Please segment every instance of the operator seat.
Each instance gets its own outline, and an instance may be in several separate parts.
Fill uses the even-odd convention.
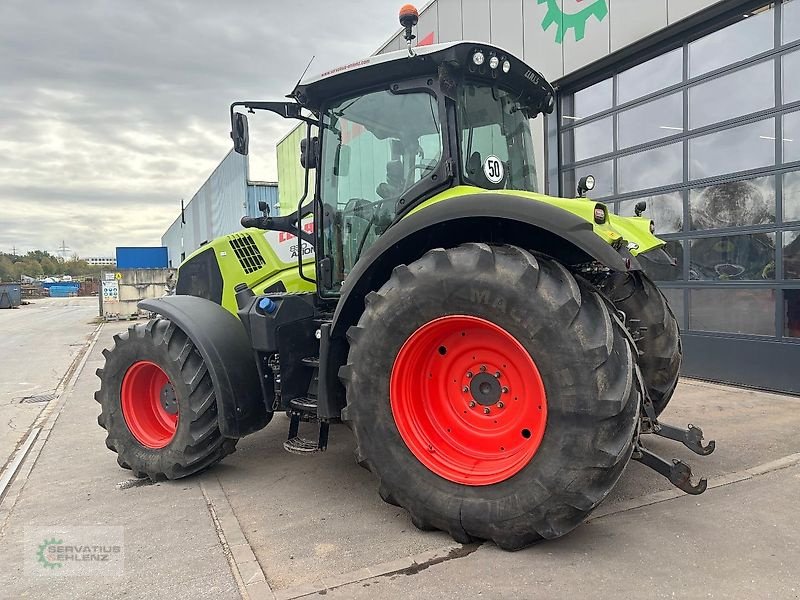
[[[404,168],[401,160],[390,160],[387,164],[386,169],[387,177],[387,181],[378,185],[376,192],[381,198],[385,200],[397,198],[406,190],[405,181]]]

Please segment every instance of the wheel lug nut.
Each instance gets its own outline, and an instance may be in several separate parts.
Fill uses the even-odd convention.
[[[494,377],[496,378],[500,378],[501,374],[499,371],[497,371],[494,373]]]
[[[462,391],[466,393],[469,392],[469,387],[465,386],[462,389]]]
[[[504,403],[501,401],[500,400],[497,404],[497,407],[501,409],[504,408]]]
[[[470,408],[474,408],[476,406],[476,402],[474,401],[470,401],[469,406]]]
[[[466,374],[466,376],[468,379],[473,377],[473,373],[470,371],[469,370]]]
[[[483,411],[486,415],[490,414],[490,410],[489,407],[485,407]]]
[[[485,365],[481,365],[480,370],[482,372],[486,372],[486,367]]]
[[[509,390],[508,387],[504,387],[506,386],[502,387],[502,393],[508,393]]]

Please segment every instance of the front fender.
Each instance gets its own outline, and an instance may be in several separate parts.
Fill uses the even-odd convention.
[[[196,296],[180,295],[139,302],[139,308],[159,314],[170,320],[183,330],[196,346],[207,367],[213,383],[216,397],[220,430],[224,437],[239,438],[262,428],[271,420],[272,413],[267,411],[262,393],[257,369],[249,338],[241,321],[218,304]]]
[[[387,280],[392,269],[399,264],[412,262],[433,247],[450,247],[467,242],[507,243],[544,252],[567,264],[578,264],[595,260],[616,271],[640,270],[640,265],[626,248],[616,249],[596,234],[591,223],[575,214],[547,203],[507,193],[474,193],[441,200],[414,211],[391,227],[364,254],[345,279],[333,319],[332,337],[341,337],[363,310],[363,296]]]

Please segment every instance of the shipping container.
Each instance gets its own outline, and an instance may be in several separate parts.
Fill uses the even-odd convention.
[[[49,293],[50,297],[60,297],[58,298],[74,297],[78,296],[80,284],[60,283],[49,286]]]
[[[168,252],[166,247],[162,246],[158,247],[116,247],[116,263],[117,269],[158,269],[168,267]]]

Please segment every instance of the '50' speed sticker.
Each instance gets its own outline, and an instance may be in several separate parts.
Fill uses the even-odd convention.
[[[493,155],[489,155],[486,159],[483,165],[484,174],[489,181],[494,184],[500,183],[504,177],[504,169],[503,162],[497,157]]]

